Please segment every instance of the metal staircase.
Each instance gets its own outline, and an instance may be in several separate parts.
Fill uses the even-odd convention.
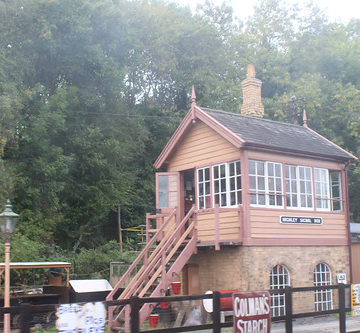
[[[132,296],[145,297],[155,297],[164,296],[171,283],[177,279],[179,274],[196,249],[197,237],[197,231],[195,225],[196,221],[195,208],[193,207],[183,219],[179,223],[176,215],[177,209],[171,213],[149,241],[136,259],[115,286],[113,290],[107,297],[107,301],[114,300],[114,296],[123,285],[125,281],[130,281],[117,299],[127,299]],[[130,332],[130,309],[128,305],[122,308],[116,307],[109,307],[108,312],[108,321],[110,332],[121,330],[126,332]],[[150,314],[154,305],[147,303],[141,307],[139,314],[140,324],[142,324]],[[140,269],[136,273],[136,268],[142,261],[143,263]]]

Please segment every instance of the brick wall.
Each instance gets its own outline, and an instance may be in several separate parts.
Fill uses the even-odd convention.
[[[336,273],[347,273],[348,280],[350,279],[348,247],[342,246],[302,246],[300,247],[232,247],[222,248],[219,252],[212,249],[199,249],[198,254],[191,257],[191,263],[199,265],[200,293],[209,290],[222,290],[233,289],[246,291],[249,290],[265,290],[270,288],[270,273],[273,267],[278,264],[285,265],[289,272],[290,276],[290,282],[292,287],[298,287],[313,286],[313,272],[316,265],[320,263],[325,263],[330,267],[332,278],[332,284],[336,284]],[[314,311],[314,292],[304,293],[294,294],[294,312]],[[337,294],[334,290],[334,307],[337,303]]]
[[[248,67],[247,78],[241,82],[243,97],[243,103],[241,107],[241,114],[246,115],[258,117],[262,118],[264,115],[264,107],[261,100],[261,89],[262,83],[259,79],[255,78],[255,69],[253,64],[249,64]]]

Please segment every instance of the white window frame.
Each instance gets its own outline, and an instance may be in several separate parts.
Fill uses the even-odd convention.
[[[327,289],[323,290],[315,290],[315,297],[314,301],[315,307],[315,311],[325,311],[333,309],[333,298],[332,289]],[[331,285],[331,271],[329,267],[326,263],[320,263],[315,266],[314,271],[314,286],[322,286]]]
[[[281,163],[264,161],[253,160],[249,160],[249,179],[250,199],[250,203],[254,197],[255,199],[256,203],[251,203],[251,206],[257,207],[280,208],[284,208],[283,191],[283,178],[282,165]],[[272,167],[274,171],[277,165],[280,171],[280,176],[276,175],[277,174],[270,175],[269,168]],[[259,174],[258,171],[259,170],[258,165],[263,164],[264,174]],[[255,173],[250,173],[250,163],[254,163],[254,169]],[[259,189],[259,184],[262,178],[264,182],[264,189]],[[280,179],[280,190],[276,190],[276,181]],[[251,188],[251,176],[255,181],[255,188]],[[271,196],[275,196],[275,204],[271,204],[270,200]],[[264,195],[264,204],[259,203],[259,199]],[[281,200],[281,204],[277,204],[277,200],[280,195]],[[270,187],[270,183],[272,179],[274,185],[272,189]]]
[[[331,202],[330,200],[331,205],[330,209],[332,210],[330,211],[342,211],[342,206],[343,208],[342,201],[342,197],[341,178],[341,172],[337,170],[329,170],[329,178],[330,194]],[[334,195],[334,187],[338,187],[338,195],[340,196],[336,197]],[[334,184],[333,178],[332,177],[333,175],[337,175],[338,181],[337,179],[337,184]],[[335,209],[334,206],[334,202],[339,202],[339,209]]]
[[[290,285],[290,275],[288,269],[283,265],[280,264],[273,267],[270,273],[270,289],[282,289]],[[272,316],[281,316],[285,315],[285,293],[277,293],[275,294],[271,294],[271,304]]]
[[[316,209],[319,211],[330,211],[330,186],[329,182],[330,180],[329,175],[329,171],[328,169],[320,168],[314,168],[314,177],[315,191],[315,195]]]
[[[196,180],[197,178],[197,203],[198,209],[206,209],[211,207],[211,201],[210,203],[211,193],[211,182],[210,167],[205,167],[197,169],[197,175]],[[208,174],[209,178],[208,179],[204,176],[206,176],[206,170],[208,170]],[[202,174],[202,179],[200,182],[200,171]],[[206,191],[207,185],[209,186],[209,192]],[[200,204],[201,198],[203,199],[203,204]],[[207,201],[208,197],[209,199],[208,205],[207,206]],[[202,191],[199,190],[202,189]]]
[[[219,197],[218,203],[220,207],[235,207],[241,204],[242,191],[241,184],[241,164],[240,160],[239,160],[218,164],[212,166],[212,184],[213,194],[212,198],[214,207],[217,200],[216,199],[217,194]],[[231,198],[232,194],[235,195],[235,204],[231,204]],[[234,174],[232,176],[230,173],[231,165],[233,165]],[[236,164],[239,163],[239,169],[240,173],[237,172]],[[232,178],[235,186],[232,190],[231,184]],[[238,194],[240,191],[240,200],[238,200]],[[238,177],[240,177],[240,185],[238,182]],[[221,169],[223,169],[224,173],[221,173]],[[218,170],[216,178],[216,169]],[[215,185],[218,181],[218,186]]]
[[[285,179],[286,203],[286,208],[291,209],[312,210],[314,207],[313,182],[312,172],[312,168],[307,166],[291,165],[285,164]],[[294,191],[292,186],[293,182],[296,182],[296,191]],[[308,196],[311,196],[311,207],[308,203]],[[292,171],[295,167],[295,178],[292,177]],[[296,194],[296,205],[293,204],[293,198]],[[303,205],[301,199],[305,197],[305,205]],[[310,179],[307,178],[306,174],[310,174]],[[290,196],[290,206],[289,203],[288,196]],[[289,173],[287,178],[286,173]],[[290,184],[288,189],[287,184]],[[303,176],[300,175],[303,174]]]
[[[336,170],[327,169],[321,168],[314,168],[315,188],[316,209],[319,211],[342,211],[342,202],[341,179],[341,175],[340,171]],[[335,198],[334,193],[334,186],[338,187],[338,192],[339,196]],[[339,202],[340,208],[335,210],[334,206],[334,201]],[[337,175],[338,180],[336,185],[334,183],[332,175]]]

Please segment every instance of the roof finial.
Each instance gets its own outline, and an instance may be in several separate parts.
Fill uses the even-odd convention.
[[[196,104],[196,97],[194,85],[192,85],[192,92],[191,96],[192,104]]]
[[[303,126],[307,128],[308,127],[307,122],[307,116],[305,108],[303,110]]]

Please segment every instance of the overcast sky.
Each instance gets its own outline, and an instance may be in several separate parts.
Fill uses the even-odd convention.
[[[325,14],[329,17],[331,21],[340,21],[346,23],[352,18],[360,18],[360,0],[313,0],[312,2],[316,4],[325,11]],[[253,6],[256,0],[226,0],[225,2],[233,7],[235,12],[235,15],[241,19],[247,18],[247,17],[252,15],[253,11]],[[202,0],[171,0],[185,6],[186,5],[190,6],[190,8],[194,9],[196,8],[196,4],[205,2]],[[284,2],[289,3],[301,3],[306,1],[304,0],[283,0]],[[216,4],[220,4],[224,1],[220,0],[212,0]]]

